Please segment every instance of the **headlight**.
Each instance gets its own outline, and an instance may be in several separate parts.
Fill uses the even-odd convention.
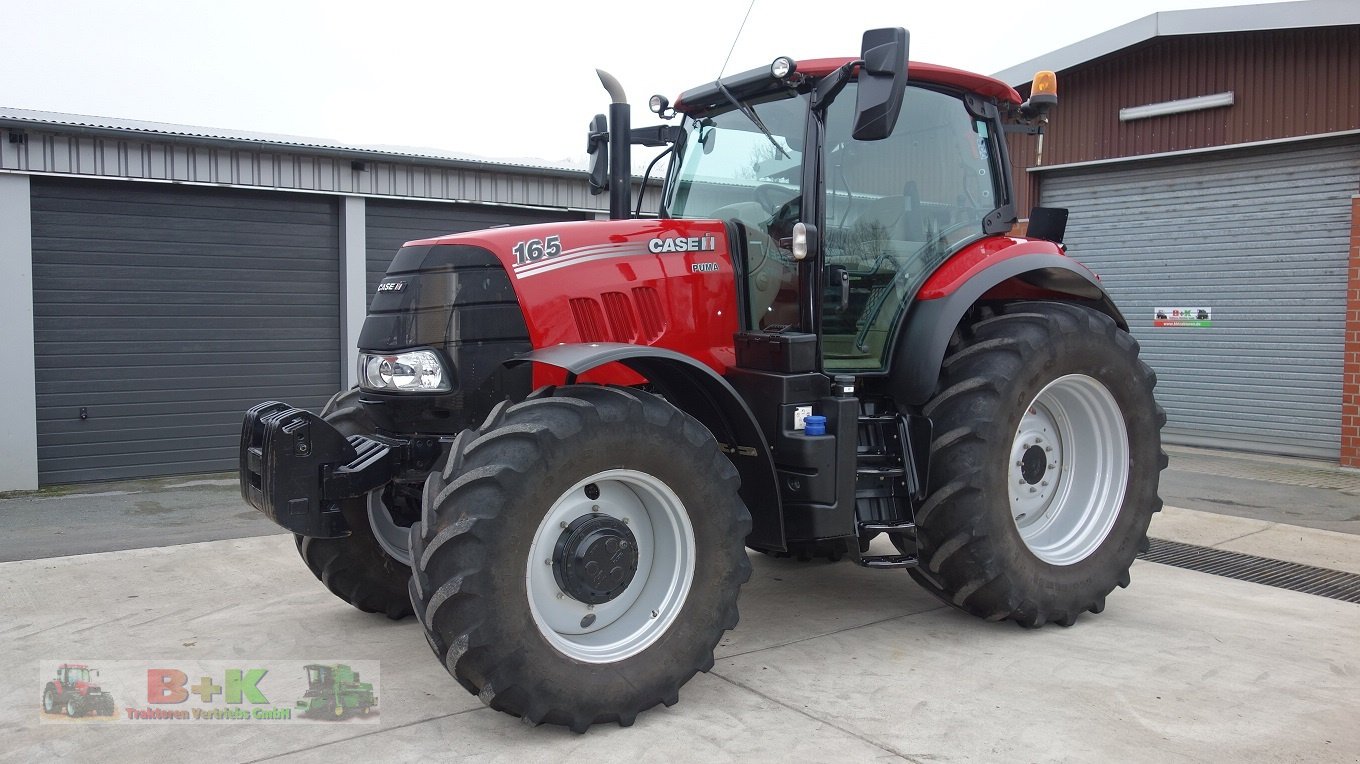
[[[394,354],[375,354],[361,353],[359,360],[359,378],[362,387],[370,390],[408,392],[446,392],[452,390],[451,383],[437,354],[429,350],[418,350]]]

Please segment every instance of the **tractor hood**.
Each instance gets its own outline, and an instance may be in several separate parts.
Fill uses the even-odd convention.
[[[564,343],[620,342],[661,347],[683,353],[722,373],[735,362],[733,334],[738,330],[737,282],[725,223],[712,220],[623,220],[569,222],[484,230],[410,242],[399,251],[374,294],[359,340],[360,353],[382,357],[420,348],[437,351],[452,389],[436,394],[391,393],[364,388],[362,400],[380,428],[397,432],[456,433],[481,421],[496,403],[525,396],[535,387],[562,381],[559,373],[538,366],[507,368],[503,362],[534,350]],[[641,379],[616,365],[589,374],[590,381],[630,384]]]
[[[582,221],[483,230],[409,242],[397,259],[412,251],[411,271],[447,261],[444,247],[475,247],[491,254],[506,272],[534,349],[565,343],[620,342],[657,346],[682,352],[722,373],[734,361],[732,336],[738,329],[736,279],[726,225],[719,220],[652,220]]]

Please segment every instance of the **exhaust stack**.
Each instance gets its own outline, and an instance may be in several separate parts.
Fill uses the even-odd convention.
[[[631,171],[630,108],[623,89],[617,79],[605,71],[597,69],[597,74],[611,99],[608,123],[609,145],[609,172],[608,189],[610,197],[610,218],[614,220],[631,218]]]

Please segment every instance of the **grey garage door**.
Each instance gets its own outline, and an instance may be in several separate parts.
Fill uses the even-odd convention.
[[[1071,255],[1094,269],[1120,305],[1158,378],[1157,396],[1168,412],[1167,441],[1336,459],[1340,449],[1340,413],[1351,197],[1360,185],[1360,145],[1350,142],[1203,155],[1150,163],[1134,163],[1046,175],[1042,181],[1043,204],[1072,210],[1067,239]],[[1156,308],[1211,308],[1209,327],[1155,326]]]
[[[317,411],[340,384],[337,212],[333,198],[148,184],[33,179],[32,200],[39,480],[48,484],[234,469],[241,414],[255,403],[272,397]]]
[[[367,294],[371,297],[396,252],[405,242],[422,238],[483,229],[500,225],[521,225],[544,222],[594,219],[594,215],[577,212],[522,209],[484,205],[378,201],[370,200],[366,206],[367,248]]]

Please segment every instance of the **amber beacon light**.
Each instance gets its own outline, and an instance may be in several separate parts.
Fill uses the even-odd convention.
[[[1038,71],[1032,80],[1030,100],[1031,103],[1047,103],[1052,104],[1057,102],[1057,81],[1056,74],[1052,71]]]

